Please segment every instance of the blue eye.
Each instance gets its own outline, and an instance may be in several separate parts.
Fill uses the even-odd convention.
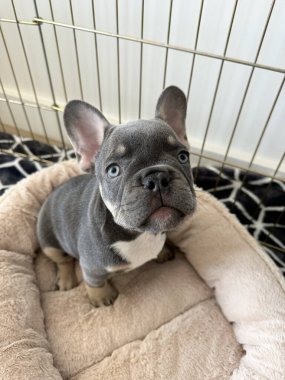
[[[107,170],[107,173],[109,177],[113,178],[117,177],[120,173],[120,169],[118,165],[114,164],[113,164],[109,166]]]
[[[181,164],[184,164],[188,162],[189,160],[189,156],[188,152],[184,151],[180,152],[178,155],[178,159]]]

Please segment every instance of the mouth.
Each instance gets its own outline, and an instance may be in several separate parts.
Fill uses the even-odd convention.
[[[159,220],[162,222],[166,222],[178,214],[182,217],[182,212],[174,208],[166,206],[161,206],[152,213],[149,218],[151,220]]]
[[[157,233],[167,231],[172,229],[175,228],[184,217],[185,215],[180,211],[174,208],[166,206],[162,206],[158,208],[149,216],[144,224],[144,226]]]

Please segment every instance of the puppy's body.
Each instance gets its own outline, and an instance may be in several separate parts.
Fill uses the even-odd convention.
[[[115,223],[112,215],[102,200],[96,179],[93,174],[83,174],[69,180],[54,191],[52,196],[47,199],[39,214],[38,231],[41,246],[56,248],[79,260],[84,276],[84,280],[92,287],[102,286],[106,278],[111,273],[133,269],[156,257],[163,247],[165,240],[165,234],[160,233],[155,235],[149,232],[141,233],[135,231],[127,230]],[[92,200],[90,203],[85,200]],[[44,222],[45,227],[41,228]]]
[[[83,174],[68,181],[54,191],[45,202],[40,212],[37,227],[39,242],[45,253],[57,263],[62,276],[66,276],[71,268],[70,256],[79,260],[90,301],[95,305],[112,303],[117,294],[106,280],[113,272],[130,270],[158,256],[164,244],[167,231],[176,227],[184,217],[193,213],[196,204],[190,165],[186,146],[184,124],[186,113],[186,102],[184,94],[177,88],[169,87],[160,97],[157,107],[156,118],[151,120],[141,120],[118,126],[111,126],[99,111],[85,103],[78,101],[71,102],[66,106],[64,118],[68,133],[81,159],[81,167],[92,171],[92,174]],[[74,285],[74,281],[69,279],[59,286],[65,289]]]

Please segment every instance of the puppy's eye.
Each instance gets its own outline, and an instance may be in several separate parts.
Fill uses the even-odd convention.
[[[178,154],[178,159],[181,164],[184,164],[188,162],[189,160],[189,153],[187,151],[183,151]]]
[[[112,178],[117,177],[120,173],[120,167],[118,165],[114,164],[113,164],[108,167],[107,172],[108,176]]]

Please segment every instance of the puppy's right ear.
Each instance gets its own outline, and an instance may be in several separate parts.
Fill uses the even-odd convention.
[[[65,108],[63,117],[65,126],[69,137],[79,159],[79,164],[82,170],[89,171],[92,167],[94,163],[93,160],[103,141],[105,130],[110,124],[99,110],[87,103],[79,100],[73,100],[68,103]]]

